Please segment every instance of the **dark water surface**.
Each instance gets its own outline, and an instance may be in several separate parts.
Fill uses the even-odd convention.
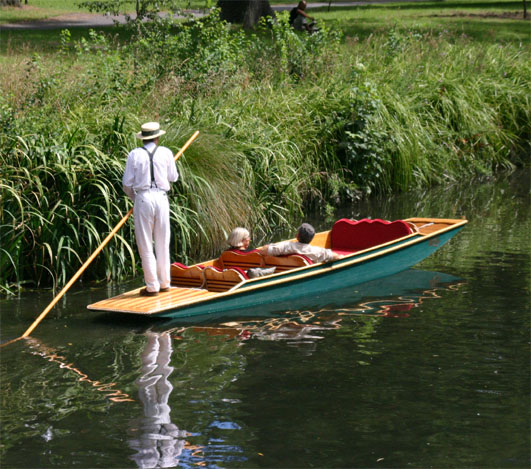
[[[505,467],[528,468],[530,464],[530,202],[528,172],[462,186],[437,189],[358,205],[335,215],[392,219],[419,216],[467,218],[470,224],[444,247],[413,270],[316,299],[312,309],[295,310],[261,320],[235,317],[202,324],[147,321],[89,312],[85,305],[142,284],[140,278],[129,284],[89,290],[76,285],[28,338],[1,348],[1,468],[11,468],[262,467],[270,468],[343,467]],[[2,343],[21,335],[54,296],[43,291],[0,302]],[[312,220],[321,229],[327,229],[332,220]]]

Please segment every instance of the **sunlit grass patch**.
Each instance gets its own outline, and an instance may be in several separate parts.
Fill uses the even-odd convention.
[[[334,7],[330,9],[322,8],[318,10],[318,17],[329,23],[331,27],[339,28],[348,36],[364,38],[374,34],[381,34],[393,28],[412,29],[433,34],[449,33],[456,36],[463,35],[479,40],[491,42],[500,41],[518,41],[529,43],[530,21],[523,19],[523,11],[522,2],[508,1],[504,2],[484,1],[456,1],[452,2],[423,2],[375,4],[353,7]]]

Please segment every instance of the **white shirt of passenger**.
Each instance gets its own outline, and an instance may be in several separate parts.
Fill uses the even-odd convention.
[[[278,243],[269,245],[267,255],[276,256],[294,254],[300,254],[304,255],[310,259],[315,263],[326,262],[333,260],[334,254],[332,250],[296,241],[285,241]]]
[[[150,189],[151,187],[150,159],[148,153],[142,148],[136,148],[129,153],[123,178],[123,188],[127,195],[134,201],[136,193]],[[163,146],[159,146],[153,156],[154,187],[166,191],[170,190],[170,182],[176,182],[179,176],[176,166],[173,154],[169,149]],[[144,148],[152,152],[157,145],[153,142],[145,144]]]

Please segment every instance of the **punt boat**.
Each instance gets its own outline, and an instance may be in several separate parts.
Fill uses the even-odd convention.
[[[335,222],[330,230],[317,233],[312,241],[312,245],[328,248],[344,256],[338,260],[325,263],[313,263],[303,255],[275,256],[264,256],[255,250],[247,253],[224,251],[218,258],[189,266],[176,262],[171,265],[172,284],[170,290],[153,297],[140,296],[140,288],[88,305],[88,310],[176,319],[200,316],[209,317],[229,316],[234,314],[259,315],[266,310],[273,311],[276,305],[282,305],[303,298],[309,303],[313,297],[395,274],[408,269],[426,258],[446,243],[462,229],[468,220],[462,219],[415,218],[391,221],[376,219],[365,219],[357,221],[343,218]],[[267,275],[250,278],[250,269],[260,272],[270,272],[274,266],[274,272]]]

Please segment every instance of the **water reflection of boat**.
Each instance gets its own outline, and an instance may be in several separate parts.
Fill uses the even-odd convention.
[[[171,336],[167,333],[160,333],[146,332],[147,342],[142,355],[142,374],[136,381],[139,391],[139,398],[143,405],[144,415],[134,426],[130,431],[129,446],[137,451],[131,458],[136,462],[139,468],[176,467],[179,463],[179,458],[186,444],[184,438],[189,434],[185,431],[181,430],[171,421],[171,409],[168,403],[169,396],[173,388],[168,378],[174,369],[170,365],[172,351]]]
[[[254,310],[260,311],[264,305],[275,304],[311,297],[391,275],[409,268],[426,258],[447,242],[463,228],[467,221],[461,220],[426,218],[412,218],[390,222],[379,220],[338,220],[329,231],[318,233],[312,241],[313,245],[331,249],[344,257],[329,263],[313,263],[301,255],[281,256],[264,256],[257,252],[242,254],[226,251],[220,257],[192,266],[172,265],[172,288],[163,294],[152,297],[141,297],[138,289],[89,305],[90,310],[127,313],[152,317],[178,318],[222,313],[226,314]],[[252,267],[277,269],[273,274],[251,279],[247,274]],[[276,305],[277,312],[283,310]]]
[[[202,323],[196,318],[184,318],[167,321],[157,326],[164,330],[192,325],[197,331],[202,328],[210,334],[221,334],[246,340],[251,336],[273,340],[292,339],[297,338],[301,340],[311,338],[312,334],[318,330],[338,327],[341,320],[350,315],[361,316],[403,317],[410,314],[412,309],[421,304],[424,299],[437,297],[439,291],[455,288],[462,283],[462,279],[455,276],[439,272],[410,269],[391,276],[375,280],[329,293],[277,304],[273,310],[268,304],[258,311],[254,310],[247,317],[244,310],[236,320],[231,318],[230,322],[218,323],[224,317],[220,314],[217,322],[211,314],[206,319],[206,323]],[[277,307],[283,308],[283,314],[278,314]]]

